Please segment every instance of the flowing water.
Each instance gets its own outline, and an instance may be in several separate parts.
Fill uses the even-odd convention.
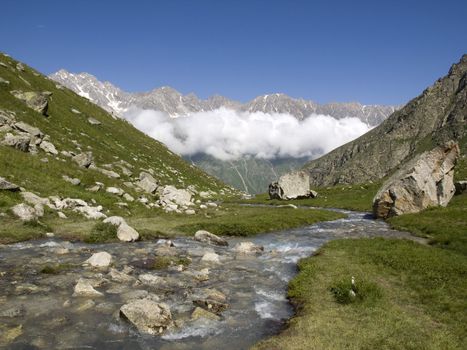
[[[50,239],[0,246],[0,332],[15,329],[20,333],[7,347],[15,349],[245,349],[261,339],[278,332],[286,320],[293,315],[293,310],[286,297],[287,284],[297,272],[296,264],[299,259],[310,255],[328,240],[339,238],[374,237],[411,238],[409,234],[392,230],[383,222],[372,220],[362,213],[342,211],[347,214],[347,218],[300,228],[255,236],[250,238],[229,238],[229,247],[219,247],[197,242],[189,238],[173,239],[177,255],[191,258],[192,262],[183,272],[176,269],[146,270],[144,262],[163,252],[164,241],[91,245]],[[152,296],[169,305],[176,325],[159,336],[143,335],[119,316],[119,308],[135,295],[142,297]],[[219,320],[198,319],[193,321],[190,316],[194,308],[193,297],[203,293],[207,288],[215,289],[226,295],[229,307],[221,313]],[[118,282],[109,277],[107,269],[97,270],[81,264],[97,251],[106,251],[112,255],[113,268],[127,272],[133,279],[127,283]],[[82,277],[96,281],[96,288],[105,296],[94,298],[73,297],[74,284]],[[232,248],[240,241],[249,241],[264,246],[264,253],[256,255],[239,255]],[[167,282],[163,288],[142,284],[136,279],[144,272],[164,277]],[[221,264],[201,262],[201,255],[211,250],[220,255]],[[209,280],[200,281],[193,276],[205,267],[209,268]],[[45,266],[54,266],[60,263],[63,269],[54,274],[41,272]]]

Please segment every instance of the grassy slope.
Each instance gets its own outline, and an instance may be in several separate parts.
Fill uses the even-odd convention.
[[[430,246],[424,246],[413,242],[377,239],[339,240],[328,243],[312,257],[300,261],[300,273],[289,285],[289,295],[298,308],[298,315],[290,321],[289,326],[284,332],[257,345],[258,349],[463,349],[467,339],[467,253],[467,194],[453,197],[447,208],[430,208],[420,213],[403,215],[389,220],[389,224],[397,229],[409,231],[417,235],[430,238]],[[345,192],[340,188],[329,189],[328,195],[334,191],[339,195],[342,206],[357,210],[370,210],[371,200],[377,189],[374,185],[367,187],[368,194],[359,186],[354,186]],[[355,275],[362,299],[348,304],[339,303],[331,289],[342,289],[346,297],[350,287],[350,278]],[[457,165],[455,176],[458,180],[467,178],[465,157]],[[318,205],[318,200],[305,200],[299,204]]]

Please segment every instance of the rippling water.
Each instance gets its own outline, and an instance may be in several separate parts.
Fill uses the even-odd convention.
[[[173,239],[178,254],[188,256],[193,260],[186,271],[165,270],[149,272],[171,279],[171,288],[162,290],[139,284],[123,284],[112,281],[105,270],[93,270],[80,264],[95,252],[106,251],[112,255],[114,268],[120,270],[134,262],[153,257],[161,242],[140,242],[132,244],[119,243],[102,245],[90,245],[66,242],[54,239],[33,241],[0,247],[0,328],[9,329],[21,325],[21,333],[9,347],[20,349],[93,349],[245,349],[261,339],[278,332],[285,321],[293,315],[293,309],[286,298],[287,284],[296,273],[296,264],[299,259],[310,255],[327,241],[332,239],[382,236],[399,238],[410,237],[406,233],[390,230],[384,222],[371,220],[365,214],[343,211],[349,218],[314,225],[302,228],[260,235],[250,238],[230,238],[228,247],[218,247],[200,243],[187,238]],[[125,302],[125,293],[136,290],[146,290],[159,296],[161,300],[169,305],[178,326],[159,336],[141,335],[129,324],[119,317],[119,309]],[[215,288],[227,296],[229,308],[222,313],[219,321],[203,319],[191,320],[190,315],[194,307],[190,297],[205,288]],[[79,277],[99,279],[103,282],[96,289],[104,293],[104,297],[91,299],[72,297],[74,286]],[[250,241],[264,246],[264,254],[251,256],[237,255],[232,249],[235,244],[242,241]],[[45,264],[70,264],[60,273],[55,276],[39,272]],[[200,261],[202,254],[210,249],[221,256],[221,264],[207,264]],[[190,273],[208,267],[210,272],[208,281],[198,282]],[[132,274],[136,279],[139,274],[149,271],[136,267]]]

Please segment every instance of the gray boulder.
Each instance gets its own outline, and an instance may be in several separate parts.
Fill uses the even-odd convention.
[[[76,186],[80,185],[81,181],[80,179],[76,178],[72,178],[66,175],[63,175],[62,178],[67,182],[71,183],[71,184]]]
[[[194,204],[190,201],[192,196],[190,192],[184,189],[178,189],[173,186],[168,185],[164,187],[160,193],[160,202],[163,203],[169,204],[171,203],[182,206],[190,206]]]
[[[139,239],[139,233],[134,229],[130,226],[125,223],[123,223],[118,226],[117,232],[117,236],[120,241],[129,242],[135,241]]]
[[[455,182],[455,194],[458,195],[462,194],[467,192],[467,181],[465,180],[461,181],[459,181]]]
[[[459,156],[459,148],[457,143],[450,141],[442,146],[439,146],[430,151],[425,152],[417,156],[406,164],[386,181],[376,195],[373,201],[373,213],[376,218],[386,218],[408,213],[415,213],[432,206],[446,206],[455,193],[455,189],[453,179],[454,167]]]
[[[139,181],[135,183],[137,186],[142,189],[146,192],[151,194],[155,193],[157,189],[159,186],[159,184],[155,178],[150,174],[146,172],[141,172],[139,177]]]
[[[222,246],[228,246],[228,242],[224,239],[216,235],[204,230],[200,230],[196,232],[194,236],[194,240],[211,244]]]
[[[14,128],[23,132],[29,133],[31,135],[37,137],[42,138],[44,135],[40,129],[32,126],[26,123],[22,122],[18,122],[14,124]]]
[[[57,149],[55,147],[51,142],[47,141],[42,141],[39,146],[39,147],[47,153],[54,155],[57,155],[58,153]]]
[[[32,207],[26,204],[22,203],[11,208],[12,213],[21,220],[24,221],[29,221],[36,220],[37,218],[36,210]]]
[[[169,308],[166,304],[160,303],[147,299],[140,299],[129,302],[120,308],[120,315],[134,325],[140,332],[155,335],[162,333],[164,330],[173,325],[172,316]]]
[[[88,264],[93,267],[107,267],[111,264],[112,257],[109,253],[105,252],[99,252],[94,254],[88,259],[83,263]]]
[[[271,199],[284,199],[286,200],[291,199],[306,198],[310,197],[314,198],[317,194],[316,192],[310,190],[310,179],[308,173],[301,171],[297,171],[286,174],[280,177],[279,181],[270,184],[268,192]]]
[[[29,135],[25,133],[17,134],[15,135],[11,133],[7,133],[1,143],[3,145],[13,147],[24,152],[28,152],[31,140]]]
[[[48,103],[48,98],[49,94],[30,91],[31,92],[25,92],[16,90],[11,92],[11,94],[24,103],[30,108],[47,117]]]
[[[8,181],[2,177],[0,177],[0,190],[13,191],[19,191],[20,189],[20,187]]]
[[[93,157],[92,152],[84,152],[72,157],[72,160],[77,163],[80,167],[88,168],[93,162]]]

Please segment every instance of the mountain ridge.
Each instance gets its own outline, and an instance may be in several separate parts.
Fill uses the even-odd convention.
[[[102,82],[92,75],[86,72],[75,74],[62,69],[49,75],[50,78],[78,93],[111,112],[120,115],[132,105],[145,109],[151,109],[164,112],[173,117],[177,117],[197,112],[208,111],[223,107],[242,112],[286,113],[292,115],[301,121],[312,114],[320,114],[329,115],[337,119],[348,117],[355,117],[371,126],[376,126],[401,106],[377,105],[365,105],[358,102],[319,104],[313,101],[300,98],[294,98],[282,93],[267,94],[259,96],[245,103],[239,102],[220,95],[214,95],[204,99],[200,99],[193,93],[183,95],[172,87],[164,86],[145,92],[137,92],[133,93],[127,92],[107,81]]]

